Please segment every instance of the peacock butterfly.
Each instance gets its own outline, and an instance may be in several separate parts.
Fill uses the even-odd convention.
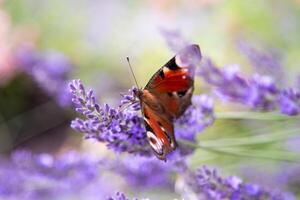
[[[199,46],[195,44],[187,46],[181,50],[168,62],[157,71],[152,77],[144,89],[139,89],[135,92],[135,96],[140,100],[141,108],[144,119],[147,137],[150,145],[157,157],[162,160],[166,160],[167,154],[175,150],[177,145],[174,134],[174,127],[173,122],[175,119],[180,117],[191,104],[191,99],[194,88],[194,78],[195,68],[202,58]]]

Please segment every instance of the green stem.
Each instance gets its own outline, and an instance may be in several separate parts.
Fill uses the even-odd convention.
[[[265,159],[279,161],[295,162],[300,158],[297,154],[289,152],[283,151],[278,151],[271,150],[273,151],[265,150],[258,150],[248,149],[238,148],[220,147],[216,148],[216,147],[203,146],[200,144],[195,144],[191,142],[184,140],[183,140],[178,141],[178,142],[196,149],[200,149],[214,153],[225,155],[241,157],[245,158],[246,157],[250,158]]]
[[[204,150],[217,153],[230,155],[232,156],[236,156],[246,158],[244,157],[252,158],[265,159],[277,161],[296,162],[299,158],[300,157],[295,154],[290,152],[281,151],[277,151],[271,150],[273,151],[261,150],[263,151],[257,150],[252,150],[254,149],[249,150],[240,148],[215,148],[203,147],[199,146],[199,148],[201,148]]]
[[[291,130],[284,131],[280,131],[268,134],[256,135],[248,137],[238,138],[229,138],[223,139],[200,141],[201,146],[208,147],[229,147],[236,146],[253,145],[269,143],[280,141],[282,141],[287,138],[294,135],[299,133],[299,129],[289,129]]]
[[[219,119],[243,119],[262,120],[286,120],[295,118],[298,116],[292,116],[294,117],[284,115],[276,112],[250,112],[242,111],[240,112],[217,112],[216,114],[216,118]]]

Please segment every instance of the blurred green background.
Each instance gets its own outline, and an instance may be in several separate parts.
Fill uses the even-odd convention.
[[[39,48],[44,49],[55,49],[63,52],[71,58],[77,65],[75,76],[90,82],[97,78],[91,76],[100,70],[105,70],[111,73],[115,72],[129,73],[125,58],[130,55],[141,85],[145,84],[153,72],[164,63],[172,54],[165,45],[163,39],[159,33],[159,28],[174,29],[180,30],[190,41],[200,44],[204,55],[209,55],[220,64],[241,63],[240,58],[237,54],[233,41],[240,37],[250,39],[281,50],[284,57],[285,66],[292,70],[298,70],[299,56],[300,3],[296,0],[285,1],[275,0],[270,1],[248,0],[241,1],[237,0],[227,1],[223,0],[161,1],[124,1],[118,0],[109,2],[97,0],[96,1],[70,0],[37,1],[33,0],[12,0],[4,2],[4,7],[8,12],[11,18],[11,22],[14,29],[20,28],[25,29],[33,35]],[[120,80],[124,84],[131,85],[131,80]]]

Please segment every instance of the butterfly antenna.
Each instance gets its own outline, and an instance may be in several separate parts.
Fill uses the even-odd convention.
[[[130,69],[135,81],[137,87],[139,88],[139,85],[138,84],[135,76],[130,62],[129,57],[125,57],[127,58],[127,61],[129,65]]]

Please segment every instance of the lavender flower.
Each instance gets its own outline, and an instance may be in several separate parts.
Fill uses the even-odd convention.
[[[249,107],[265,110],[273,110],[277,107],[276,102],[277,98],[278,90],[273,79],[271,77],[267,76],[262,76],[255,74],[254,74],[249,81],[249,92],[247,98],[248,103],[247,101],[246,103],[251,106]]]
[[[151,188],[160,188],[160,189],[164,188],[170,190],[172,190],[174,184],[171,178],[171,172],[174,171],[172,163],[161,162],[161,161],[153,157],[149,158],[145,157],[131,156],[127,156],[122,161],[118,161],[113,165],[117,167],[114,170],[125,178],[127,184],[134,188],[141,190],[145,190]]]
[[[300,167],[299,163],[295,165],[285,165],[280,167],[284,167],[285,170],[281,170],[277,172],[279,173],[274,174],[273,177],[275,174],[275,178],[274,182],[279,183],[280,186],[286,189],[287,189],[291,190],[289,191],[297,195],[299,195],[300,180]]]
[[[215,118],[213,110],[214,106],[214,102],[212,98],[206,95],[195,95],[192,100],[192,104],[187,110],[183,116],[179,118],[176,122],[175,133],[178,138],[180,138],[195,142],[195,138],[196,134],[200,132],[204,129],[209,126],[213,123]]]
[[[288,115],[295,115],[299,114],[300,110],[300,94],[298,90],[293,88],[280,90],[276,85],[274,79],[268,76],[264,76],[255,74],[248,78],[241,76],[237,67],[238,66],[232,66],[221,69],[217,68],[211,61],[212,60],[207,59],[198,73],[205,81],[214,87],[216,93],[219,98],[225,101],[229,101],[241,103],[253,109],[258,110],[268,110],[266,111],[274,110],[279,107],[282,113]]]
[[[275,79],[281,80],[283,76],[283,69],[282,64],[280,58],[277,53],[276,55],[274,51],[274,50],[263,51],[258,49],[254,48],[254,46],[244,40],[241,40],[237,42],[237,46],[240,51],[242,55],[246,56],[247,58],[251,64],[256,70],[258,72],[262,74],[269,75],[270,75],[277,78]]]
[[[59,158],[55,158],[51,155],[45,154],[34,155],[26,151],[18,151],[13,153],[10,160],[2,158],[0,168],[0,198],[11,199],[48,199],[57,198],[58,193],[61,200],[62,199],[72,199],[76,198],[91,199],[100,199],[112,193],[113,186],[102,177],[99,172],[103,172],[105,166],[103,160],[93,158],[87,155],[81,155],[75,152],[70,152],[64,155]]]
[[[69,74],[72,67],[71,63],[65,56],[60,53],[56,52],[38,52],[35,50],[25,47],[17,49],[15,56],[16,61],[21,70],[22,70],[31,76],[34,81],[50,96],[54,98],[61,106],[66,106],[70,105],[71,101],[70,95],[68,92],[68,87],[67,83]]]
[[[289,115],[296,115],[300,113],[300,93],[298,90],[290,88],[290,89],[283,90],[279,95],[278,100],[280,109],[282,113]]]
[[[226,101],[231,100],[231,101],[242,102],[246,99],[247,94],[248,84],[246,80],[240,76],[238,72],[239,72],[238,67],[235,65],[228,67],[223,70],[216,67],[210,59],[204,59],[204,60],[201,67],[198,72],[198,75],[202,77],[207,83],[215,87],[217,94],[221,97]]]
[[[68,186],[64,189],[68,189],[70,186],[66,184],[72,184],[76,182],[76,185],[72,186],[72,189],[82,187],[91,181],[96,180],[100,168],[101,160],[97,159],[91,157],[86,155],[83,157],[75,152],[69,152],[60,157],[61,158],[55,159],[51,154],[45,154],[33,155],[26,151],[19,151],[12,154],[11,162],[16,168],[24,173],[28,173],[33,174],[37,176],[41,176],[48,179],[53,179],[56,181],[63,180],[65,185]]]
[[[239,178],[235,176],[223,177],[219,175],[215,169],[210,169],[204,166],[204,167],[198,169],[195,174],[191,173],[187,173],[186,180],[187,184],[191,187],[193,191],[197,196],[198,199],[210,199],[214,200],[223,199],[233,199],[231,200],[240,199],[256,199],[260,200],[266,199],[281,200],[286,199],[285,195],[275,191],[271,191],[263,188],[258,185],[253,184],[245,183]]]
[[[132,88],[128,90],[128,94],[121,94],[122,98],[121,103],[121,107],[120,105],[121,109],[123,109],[129,107],[133,108],[133,110],[137,111],[141,109],[140,104],[140,102],[138,98],[135,94],[137,94],[138,90],[136,87],[132,87]]]
[[[168,30],[161,28],[160,31],[161,35],[164,37],[167,44],[171,50],[177,53],[180,50],[187,46],[189,43],[182,35],[179,31],[173,30]]]
[[[272,110],[276,108],[277,95],[278,91],[274,81],[271,77],[266,76],[262,76],[255,74],[251,78],[247,79],[240,75],[238,66],[235,65],[221,69],[217,68],[210,59],[206,59],[203,64],[202,67],[198,73],[206,82],[215,87],[215,92],[222,100],[238,102],[248,106],[253,109],[260,110]]]
[[[96,102],[96,98],[92,90],[86,92],[84,87],[79,80],[74,80],[70,85],[71,92],[73,96],[72,100],[76,107],[76,111],[84,115],[87,119],[80,119],[78,118],[72,121],[71,127],[78,131],[86,134],[85,138],[93,138],[103,142],[107,142],[107,147],[117,152],[127,152],[148,155],[152,155],[145,135],[142,118],[138,116],[136,112],[125,111],[121,109],[115,109],[106,104],[102,108]],[[125,96],[126,99],[132,99],[128,96]]]
[[[117,192],[114,198],[113,196],[110,197],[106,199],[108,200],[129,200],[123,193],[119,192]],[[134,198],[134,200],[139,200],[136,198]]]

